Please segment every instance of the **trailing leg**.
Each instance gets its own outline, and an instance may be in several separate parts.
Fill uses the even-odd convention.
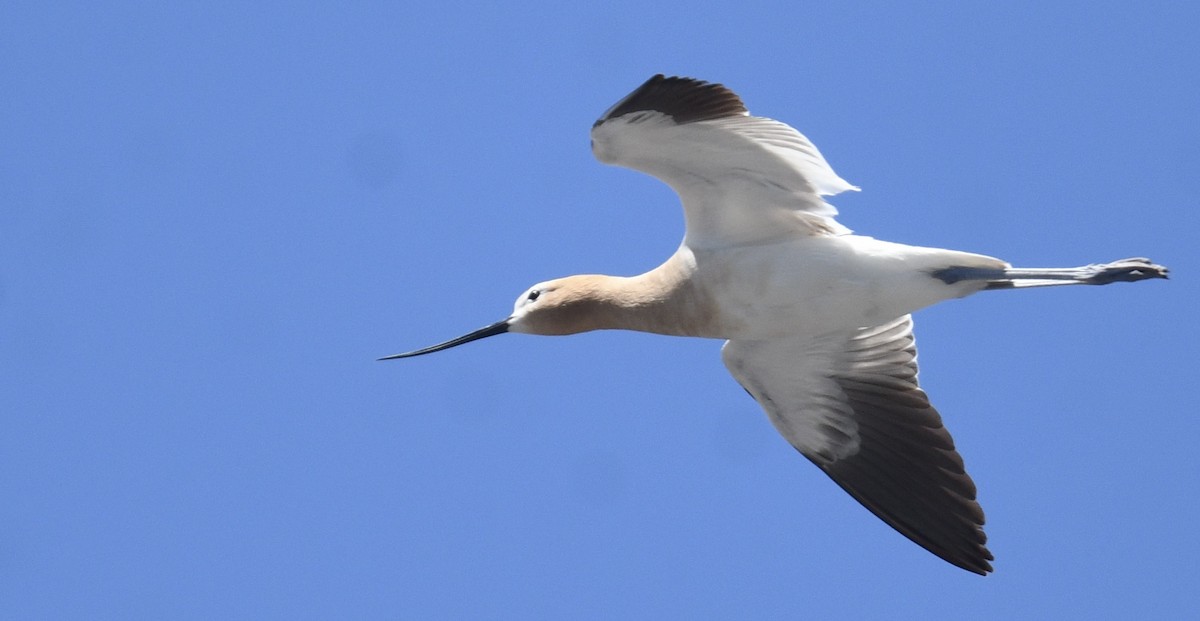
[[[985,290],[1070,285],[1104,285],[1116,282],[1130,282],[1158,278],[1167,278],[1168,268],[1151,263],[1147,258],[1130,258],[1108,263],[1069,268],[1002,268],[950,267],[933,272],[933,276],[948,284],[952,284],[967,280],[986,281]]]

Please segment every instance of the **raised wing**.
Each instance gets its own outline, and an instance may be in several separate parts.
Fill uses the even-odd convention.
[[[763,406],[773,424],[790,443],[869,510],[911,540],[950,563],[981,575],[991,571],[992,554],[987,550],[983,511],[976,501],[976,489],[940,417],[917,382],[916,352],[910,317],[905,316],[882,326],[821,338],[726,342],[722,359],[735,378]]]
[[[593,151],[600,161],[645,172],[669,184],[681,197],[687,222],[687,244],[693,248],[758,243],[796,234],[844,234],[850,231],[834,220],[837,211],[820,197],[858,188],[839,178],[810,140],[784,123],[750,115],[737,95],[723,86],[691,79],[656,75],[605,113],[592,128]]]

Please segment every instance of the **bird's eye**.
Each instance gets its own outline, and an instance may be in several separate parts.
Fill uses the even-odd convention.
[[[534,290],[529,293],[527,297],[528,301],[534,301],[538,299],[540,295],[541,291],[539,290]]]

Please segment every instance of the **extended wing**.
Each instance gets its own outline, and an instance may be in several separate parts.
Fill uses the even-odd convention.
[[[647,172],[671,186],[682,197],[687,223],[687,243],[692,247],[759,243],[798,232],[813,234],[844,234],[850,231],[835,221],[836,210],[821,197],[857,188],[838,177],[815,146],[799,132],[782,122],[750,116],[738,96],[723,86],[690,79],[657,75],[608,110],[592,129],[593,152],[603,162]]]
[[[911,319],[905,316],[882,326],[819,338],[726,342],[722,359],[738,381],[761,404],[778,430],[790,443],[868,509],[905,536],[950,563],[981,575],[991,571],[992,554],[987,550],[983,511],[976,501],[976,489],[940,417],[918,385],[916,355]]]

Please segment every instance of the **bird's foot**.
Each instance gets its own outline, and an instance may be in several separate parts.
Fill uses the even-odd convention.
[[[1085,284],[1102,285],[1118,282],[1134,282],[1142,280],[1158,278],[1168,279],[1168,268],[1152,263],[1148,258],[1129,258],[1104,264],[1095,264],[1083,267],[1084,273],[1079,280]]]

